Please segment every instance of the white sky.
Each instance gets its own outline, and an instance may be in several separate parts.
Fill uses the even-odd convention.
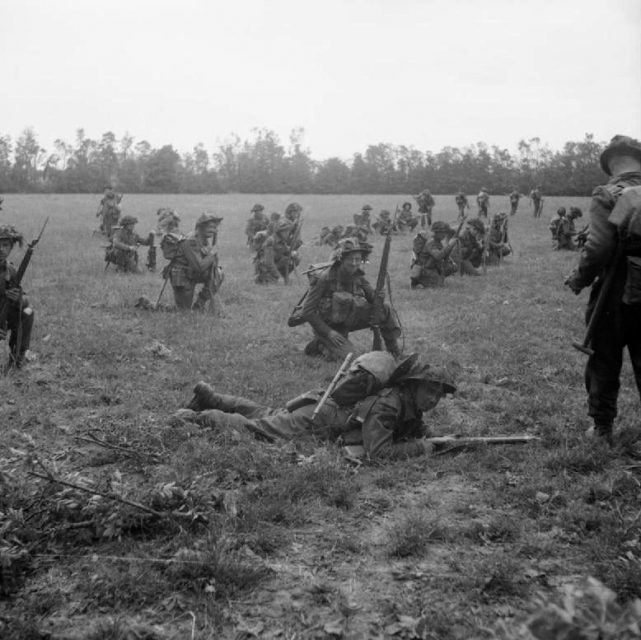
[[[291,129],[304,127],[304,142],[316,160],[336,155],[347,159],[377,142],[408,145],[436,152],[446,145],[463,147],[480,141],[514,150],[519,140],[537,136],[554,149],[589,132],[602,141],[619,132],[641,138],[641,0],[187,0],[0,0],[0,75],[3,91],[0,107],[0,134],[16,138],[27,125],[34,128],[41,144],[51,152],[56,137],[72,143],[79,126],[93,139],[110,130],[119,138],[126,132],[157,147],[170,144],[183,153],[200,141],[211,152],[234,132],[246,140],[254,126],[275,131],[287,148]]]

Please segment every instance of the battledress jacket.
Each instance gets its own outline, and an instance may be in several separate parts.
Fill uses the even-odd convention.
[[[355,298],[359,298],[362,305],[364,301],[370,304],[374,302],[375,293],[362,270],[358,269],[353,276],[340,274],[339,265],[332,265],[328,270],[321,274],[316,283],[311,286],[303,304],[300,314],[301,321],[309,323],[317,334],[327,337],[333,328],[331,319],[332,297],[335,292],[341,292],[350,294]]]
[[[401,386],[387,387],[349,407],[338,406],[330,397],[313,420],[316,402],[298,407],[291,412],[286,409],[272,409],[238,397],[216,394],[215,408],[202,411],[197,419],[204,427],[244,429],[256,437],[270,441],[315,438],[327,441],[335,441],[340,438],[345,444],[362,444],[369,458],[388,459],[403,459],[422,455],[430,451],[430,445],[421,439],[425,434],[426,429],[422,421],[422,411],[416,408],[413,393]]]
[[[602,272],[607,266],[615,250],[617,242],[617,227],[609,219],[610,214],[623,190],[628,187],[641,185],[641,172],[629,172],[611,178],[606,185],[597,187],[593,192],[588,214],[589,218],[589,230],[588,237],[582,251],[578,266],[572,277],[575,288],[583,288],[590,285]],[[615,280],[625,279],[624,268],[620,268]]]
[[[207,282],[210,276],[210,270],[213,265],[217,265],[218,261],[217,254],[213,252],[216,242],[217,236],[213,236],[212,245],[208,244],[206,238],[192,232],[180,243],[180,251],[173,261],[170,274],[172,286],[184,286],[190,283],[196,283]]]

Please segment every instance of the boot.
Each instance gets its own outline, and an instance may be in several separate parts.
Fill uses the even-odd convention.
[[[614,446],[613,433],[613,423],[606,421],[599,421],[595,419],[594,424],[586,433],[586,436],[590,438],[597,438],[603,441],[610,447]]]
[[[217,395],[212,386],[203,381],[199,381],[194,388],[194,397],[187,403],[186,408],[196,412],[208,409],[216,408],[218,404]]]

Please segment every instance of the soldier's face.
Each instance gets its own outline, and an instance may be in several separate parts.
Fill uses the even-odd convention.
[[[202,226],[202,231],[203,235],[207,238],[211,238],[217,233],[218,224],[214,222],[209,222]]]
[[[344,272],[352,276],[359,268],[362,263],[362,254],[358,252],[353,252],[355,253],[350,253],[343,258],[341,262],[341,267]]]
[[[13,243],[8,239],[2,238],[4,239],[0,239],[0,261],[5,261],[9,255],[13,247]]]
[[[435,407],[444,395],[443,387],[442,383],[430,381],[421,381],[416,387],[415,395],[417,408],[422,411],[426,411]]]

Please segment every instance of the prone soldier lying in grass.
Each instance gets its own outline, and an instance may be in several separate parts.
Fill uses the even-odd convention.
[[[429,454],[433,446],[425,439],[427,428],[423,421],[423,414],[436,406],[440,399],[456,390],[452,379],[447,372],[432,367],[414,354],[397,363],[391,354],[381,351],[372,351],[357,358],[329,395],[320,403],[322,392],[313,390],[289,402],[285,408],[275,409],[244,398],[216,392],[213,387],[201,381],[194,388],[194,396],[185,409],[178,411],[174,417],[208,428],[249,433],[255,437],[266,441],[316,439],[352,445],[362,445],[370,459],[401,459]]]

